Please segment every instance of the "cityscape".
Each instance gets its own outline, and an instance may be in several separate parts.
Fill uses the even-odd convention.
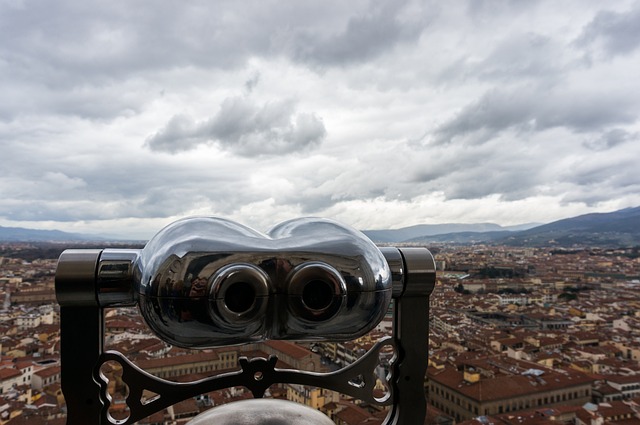
[[[640,267],[639,248],[601,248],[511,247],[499,245],[458,245],[438,244],[430,247],[437,265],[437,282],[430,299],[429,332],[428,372],[424,379],[428,424],[573,424],[580,425],[631,424],[640,421]],[[57,258],[38,258],[38,253],[56,252],[33,243],[12,242],[0,246],[0,292],[3,296],[0,318],[0,425],[65,424],[65,401],[61,390],[59,308],[55,300],[54,279]],[[268,341],[230,347],[193,351],[170,346],[153,335],[135,308],[118,308],[106,312],[107,348],[119,351],[144,370],[159,377],[185,383],[237,369],[239,357],[278,357],[278,368],[328,372],[354,362],[391,330],[391,316],[385,318],[374,331],[355,341],[301,344],[285,341]],[[265,396],[299,402],[325,413],[337,424],[348,425],[381,424],[388,411],[329,390],[291,384],[272,385]],[[204,394],[187,400],[138,422],[142,424],[183,424],[210,407],[253,397],[248,390],[241,387]],[[107,364],[101,368],[113,400],[108,414],[115,420],[127,418],[126,391],[118,365]],[[389,389],[384,377],[389,358],[381,356],[379,379],[374,390],[382,397]]]
[[[98,416],[112,425],[179,425],[206,420],[231,406],[262,406],[261,395],[280,406],[292,406],[339,425],[419,425],[426,404],[426,425],[640,425],[640,108],[640,1],[378,0],[303,2],[291,0],[113,1],[109,2],[6,0],[0,5],[0,425],[83,425]],[[328,243],[325,229],[305,219],[348,225],[365,252]],[[197,224],[189,234],[166,229],[186,218],[221,218],[220,232],[230,234],[225,252],[209,248],[222,241],[221,234]],[[93,261],[64,263],[63,250],[92,249]],[[160,383],[181,393],[173,398],[140,383]],[[283,247],[292,234],[300,236],[296,258]],[[321,340],[339,321],[341,342]],[[225,390],[200,384],[232,382]],[[300,377],[296,384],[284,383],[283,375]],[[304,228],[315,228],[319,239],[310,239]]]

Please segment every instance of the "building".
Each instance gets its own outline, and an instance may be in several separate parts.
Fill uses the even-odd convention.
[[[15,324],[18,328],[19,331],[22,331],[39,327],[41,323],[41,316],[36,314],[27,314],[20,316],[15,319]]]
[[[14,387],[21,385],[22,378],[22,374],[18,369],[12,368],[6,367],[8,368],[0,368],[0,394],[5,394]]]
[[[169,379],[187,375],[202,374],[209,375],[213,372],[226,371],[237,367],[238,352],[236,348],[216,351],[204,351],[199,353],[148,359],[139,361],[138,364],[144,371],[165,379]]]
[[[31,385],[33,389],[41,391],[46,387],[53,384],[60,382],[61,378],[61,367],[57,366],[49,367],[35,371],[32,376]]]
[[[621,395],[623,399],[629,399],[633,398],[640,397],[640,375],[631,375],[627,376],[619,375],[612,375],[607,377],[607,382],[609,386],[618,391]]]
[[[440,370],[429,366],[427,386],[430,404],[459,421],[479,416],[495,415],[542,407],[550,407],[572,405],[581,405],[591,401],[591,387],[593,380],[583,373],[571,370],[555,370],[544,368],[538,364],[515,360],[500,356],[494,356],[454,365],[448,364]]]
[[[334,402],[338,402],[340,398],[338,393],[334,391],[325,389],[294,384],[286,384],[287,395],[286,399],[292,401],[309,406],[317,410],[319,410],[328,403]]]

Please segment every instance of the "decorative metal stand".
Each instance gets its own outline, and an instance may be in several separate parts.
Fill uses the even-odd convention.
[[[141,255],[141,250],[67,250],[60,257],[56,274],[56,295],[61,308],[61,341],[62,389],[67,403],[68,425],[93,424],[108,425],[133,423],[176,403],[203,393],[238,386],[249,388],[255,398],[261,398],[272,384],[285,383],[306,385],[334,390],[374,405],[391,406],[384,424],[413,425],[425,423],[426,407],[424,384],[428,352],[428,320],[429,296],[435,284],[435,264],[427,248],[381,248],[381,252],[391,273],[394,318],[392,336],[383,338],[368,352],[356,362],[335,372],[319,373],[275,368],[277,357],[247,359],[239,358],[241,370],[217,375],[203,380],[187,383],[177,383],[158,378],[139,368],[118,352],[104,350],[104,308],[136,304],[135,287],[141,271],[135,268]],[[110,401],[106,381],[99,371],[106,362],[117,362],[122,368],[122,379],[130,389],[126,401],[130,414],[125,420],[115,420],[109,414]],[[375,369],[379,361],[379,353],[386,347],[393,348],[395,355],[391,365],[388,395],[381,399],[374,397]],[[150,400],[143,400],[144,390],[158,395]]]

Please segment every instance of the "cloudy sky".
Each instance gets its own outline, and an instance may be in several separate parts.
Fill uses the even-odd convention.
[[[332,217],[361,229],[396,228],[414,224],[492,222],[504,225],[550,221],[589,212],[602,212],[640,205],[640,1],[394,1],[118,1],[109,2],[0,0],[0,225],[147,238],[174,219],[192,215],[214,215],[229,218],[264,231],[281,220],[301,216]]]

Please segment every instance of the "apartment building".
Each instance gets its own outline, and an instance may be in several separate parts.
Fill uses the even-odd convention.
[[[501,357],[493,357],[479,360],[465,364],[452,365],[448,364],[440,370],[429,366],[427,386],[430,404],[459,421],[481,416],[502,414],[535,408],[574,405],[578,406],[591,401],[592,379],[586,375],[576,371],[559,371],[543,368],[539,365]]]

